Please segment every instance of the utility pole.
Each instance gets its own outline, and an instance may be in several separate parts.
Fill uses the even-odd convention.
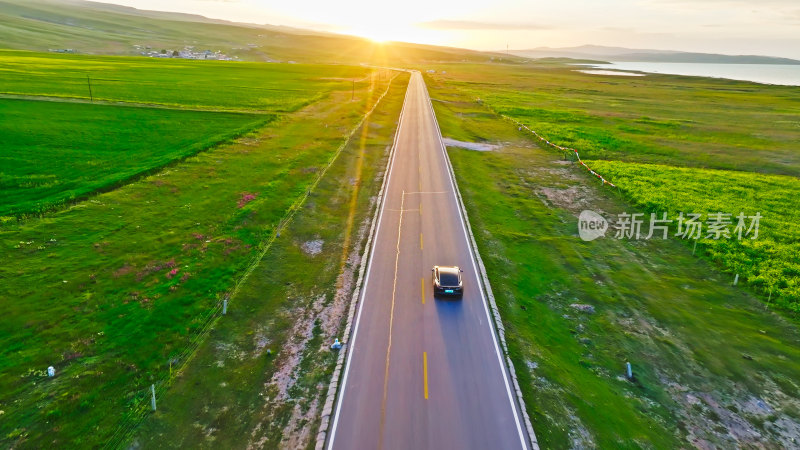
[[[90,78],[87,74],[87,82],[90,96],[90,100],[93,104],[93,97],[91,85]]]

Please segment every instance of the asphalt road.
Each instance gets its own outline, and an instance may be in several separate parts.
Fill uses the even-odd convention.
[[[334,449],[527,449],[529,441],[498,346],[452,184],[440,135],[422,76],[415,72],[411,78],[406,96],[371,255],[339,396],[327,447]],[[433,299],[431,269],[435,265],[458,265],[463,269],[464,295],[462,300]]]

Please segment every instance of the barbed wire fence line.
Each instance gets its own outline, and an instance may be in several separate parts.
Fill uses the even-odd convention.
[[[585,168],[593,175],[600,179],[603,185],[607,184],[613,187],[618,188],[617,186],[592,169],[580,159],[579,153],[576,149],[559,145],[550,141],[523,123],[515,119],[503,114],[500,114],[501,117],[514,123],[521,129],[525,129],[532,134],[542,142],[551,147],[566,153],[574,155],[576,161]]]

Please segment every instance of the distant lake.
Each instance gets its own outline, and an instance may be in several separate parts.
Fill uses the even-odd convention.
[[[603,69],[613,69],[644,72],[693,76],[700,76],[757,82],[767,84],[800,86],[800,65],[741,64],[695,63],[631,62],[617,62],[609,64],[601,64],[591,65],[591,67]]]

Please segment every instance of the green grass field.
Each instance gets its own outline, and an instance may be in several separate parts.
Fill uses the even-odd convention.
[[[0,111],[5,119],[0,125],[0,143],[6,151],[0,158],[4,164],[0,174],[0,189],[5,199],[0,206],[0,218],[36,214],[111,188],[260,126],[282,114],[290,113],[321,99],[334,90],[361,89],[370,84],[372,75],[385,83],[389,72],[371,70],[360,67],[173,60],[50,54],[0,50]],[[91,99],[87,76],[96,76],[91,82]]]
[[[587,161],[589,166],[615,181],[632,202],[646,211],[659,213],[668,212],[668,217],[677,218],[679,212],[689,213],[700,212],[705,225],[711,214],[722,212],[730,215],[731,225],[727,227],[732,234],[729,238],[708,238],[708,228],[703,231],[699,248],[732,275],[740,274],[740,282],[748,284],[773,304],[793,313],[800,311],[800,210],[796,195],[800,190],[800,180],[794,177],[731,171],[710,170],[606,161]],[[735,218],[741,213],[750,216],[761,214],[758,238],[752,240],[746,235],[752,220],[745,220],[746,228],[740,241],[734,230],[739,221]]]
[[[99,190],[108,190],[136,176],[211,147],[217,143],[243,133],[274,119],[275,115],[236,114],[58,102],[0,99],[0,145],[3,149],[0,159],[0,188],[3,198],[0,208],[0,216],[15,216],[46,211],[58,205],[71,202]]]
[[[448,71],[435,77],[457,87],[474,101],[478,100],[492,110],[524,123],[553,142],[578,149],[583,159],[601,159],[707,168],[727,169],[800,176],[800,156],[796,144],[800,139],[800,97],[796,86],[770,86],[730,80],[652,74],[636,78],[583,74],[561,64],[532,63],[523,65],[443,65],[438,68]]]
[[[691,254],[691,248],[676,240],[633,241],[608,238],[585,243],[577,235],[577,216],[583,208],[599,211],[608,216],[641,210],[609,187],[601,188],[594,178],[553,150],[538,147],[538,140],[492,111],[485,99],[510,90],[509,84],[530,86],[520,97],[534,96],[547,78],[554,86],[560,73],[566,74],[561,90],[572,104],[596,101],[606,80],[571,78],[566,69],[485,67],[468,71],[461,66],[442,66],[447,74],[425,75],[444,137],[471,142],[491,142],[501,147],[482,153],[449,146],[448,150],[504,324],[510,352],[541,448],[677,448],[699,444],[719,447],[795,447],[800,423],[800,333],[795,322],[771,311],[743,285],[732,287],[732,276],[720,273],[715,264]],[[720,206],[744,183],[725,183],[719,172],[669,168],[651,178],[670,185],[669,192],[655,184],[642,191],[641,205],[657,197],[670,206],[682,201],[694,189],[702,189],[690,207]],[[777,223],[791,220],[793,178],[734,172],[731,179],[753,179],[769,190],[728,205],[748,208],[757,204],[765,216],[774,213],[769,233],[782,234]],[[591,162],[609,171],[617,184],[639,188],[644,176],[635,164]],[[695,79],[670,78],[673,89],[709,96]],[[683,166],[698,163],[682,145],[672,161]],[[635,380],[624,378],[625,362],[632,363]],[[650,159],[652,154],[619,153],[620,157]],[[621,103],[626,95],[621,85],[612,85]],[[639,80],[627,94],[638,100]],[[728,127],[721,121],[704,125],[707,129]],[[689,180],[683,189],[671,185],[678,179]],[[561,126],[581,129],[564,117]],[[749,86],[766,96],[767,87]],[[765,162],[764,155],[754,150],[753,157]],[[768,128],[769,122],[748,124]]]
[[[334,337],[341,337],[360,259],[374,207],[404,95],[408,77],[405,73],[397,79],[385,98],[337,159],[291,224],[256,268],[231,303],[231,308],[188,366],[171,380],[173,384],[160,399],[162,409],[147,418],[133,441],[143,448],[241,448],[258,443],[265,448],[313,448],[327,388],[337,355],[326,348]],[[320,242],[320,253],[310,254],[303,246],[310,242]]]
[[[363,39],[228,23],[178,14],[137,11],[112,5],[41,0],[0,0],[0,46],[0,73],[0,320],[0,448],[178,447],[240,448],[245,446],[311,448],[335,356],[325,348],[340,332],[365,231],[408,78],[374,70],[357,64],[412,65],[424,71],[444,137],[499,145],[489,153],[447,148],[503,320],[510,353],[541,448],[794,448],[800,438],[800,335],[797,319],[800,279],[797,179],[800,174],[800,88],[666,75],[629,78],[580,74],[560,61],[488,63],[489,54],[409,44],[376,44]],[[577,235],[577,215],[585,208],[612,216],[625,211],[762,213],[761,239],[736,245],[702,240],[697,255],[681,240],[632,241],[609,238],[584,243]],[[134,57],[142,48],[180,50],[186,46],[222,51],[249,61],[297,61],[303,64],[196,61]],[[589,164],[621,188],[612,191],[511,123],[519,120],[555,143],[577,148]],[[322,177],[344,139],[385,90],[389,94]],[[156,385],[160,409],[149,412],[150,384]],[[53,49],[73,48],[80,54],[33,53]],[[632,363],[635,379],[624,378],[625,362]],[[220,316],[223,299],[229,299],[228,315]],[[739,286],[731,286],[734,272],[742,275]],[[45,376],[51,364],[58,376]]]
[[[0,230],[0,297],[5,311],[0,321],[0,410],[0,446],[40,446],[94,447],[110,439],[124,420],[137,411],[149,385],[168,376],[171,368],[179,368],[204,326],[282,220],[380,92],[386,89],[388,77],[369,78],[356,84],[334,80],[313,82],[340,73],[366,73],[366,69],[320,66],[303,68],[292,65],[287,71],[302,70],[318,100],[292,113],[279,113],[276,119],[227,143],[189,157],[158,172],[65,209],[20,221],[7,221]],[[148,102],[181,105],[184,100],[161,93],[151,98],[126,98],[124,89],[110,97],[113,101]],[[225,96],[211,94],[197,103],[209,108],[250,109]],[[55,108],[109,108],[119,114],[135,114],[138,108],[53,102],[37,102]],[[210,117],[219,113],[158,109],[162,117]],[[195,80],[212,78],[221,63],[204,65],[212,74],[197,71]],[[138,65],[139,60],[106,58],[104,64]],[[261,74],[284,70],[286,66],[263,64]],[[59,375],[49,380],[43,370],[53,364]],[[272,115],[243,115],[251,121],[264,121]],[[235,77],[236,64],[225,65],[226,76]],[[242,117],[227,112],[219,117]]]
[[[0,50],[0,94],[51,96],[89,100],[90,96],[88,76],[91,82],[91,92],[95,101],[138,103],[179,108],[274,112],[292,112],[318,99],[330,90],[350,88],[353,80],[362,80],[370,73],[369,69],[350,66],[331,66],[292,64],[274,64],[222,61],[201,61],[103,56],[67,55]]]
[[[729,80],[652,74],[639,78],[591,75],[575,72],[574,68],[555,63],[533,63],[524,65],[488,65],[480,69],[474,65],[442,65],[447,74],[436,73],[435,80],[447,83],[475,102],[480,115],[494,114],[520,122],[556,144],[575,148],[584,160],[592,161],[599,173],[624,188],[634,204],[652,212],[662,211],[709,214],[722,211],[737,215],[744,207],[751,215],[758,211],[765,217],[767,233],[780,233],[780,239],[767,236],[755,243],[736,244],[718,243],[708,246],[708,255],[725,270],[742,275],[759,294],[790,311],[796,311],[799,280],[795,243],[797,239],[796,226],[792,223],[800,204],[791,194],[796,188],[793,177],[800,175],[800,152],[795,145],[799,140],[800,88],[793,86],[772,86]],[[648,181],[641,170],[621,169],[649,167],[627,163],[659,163]],[[602,168],[618,167],[607,175]],[[722,172],[703,169],[728,170]]]

